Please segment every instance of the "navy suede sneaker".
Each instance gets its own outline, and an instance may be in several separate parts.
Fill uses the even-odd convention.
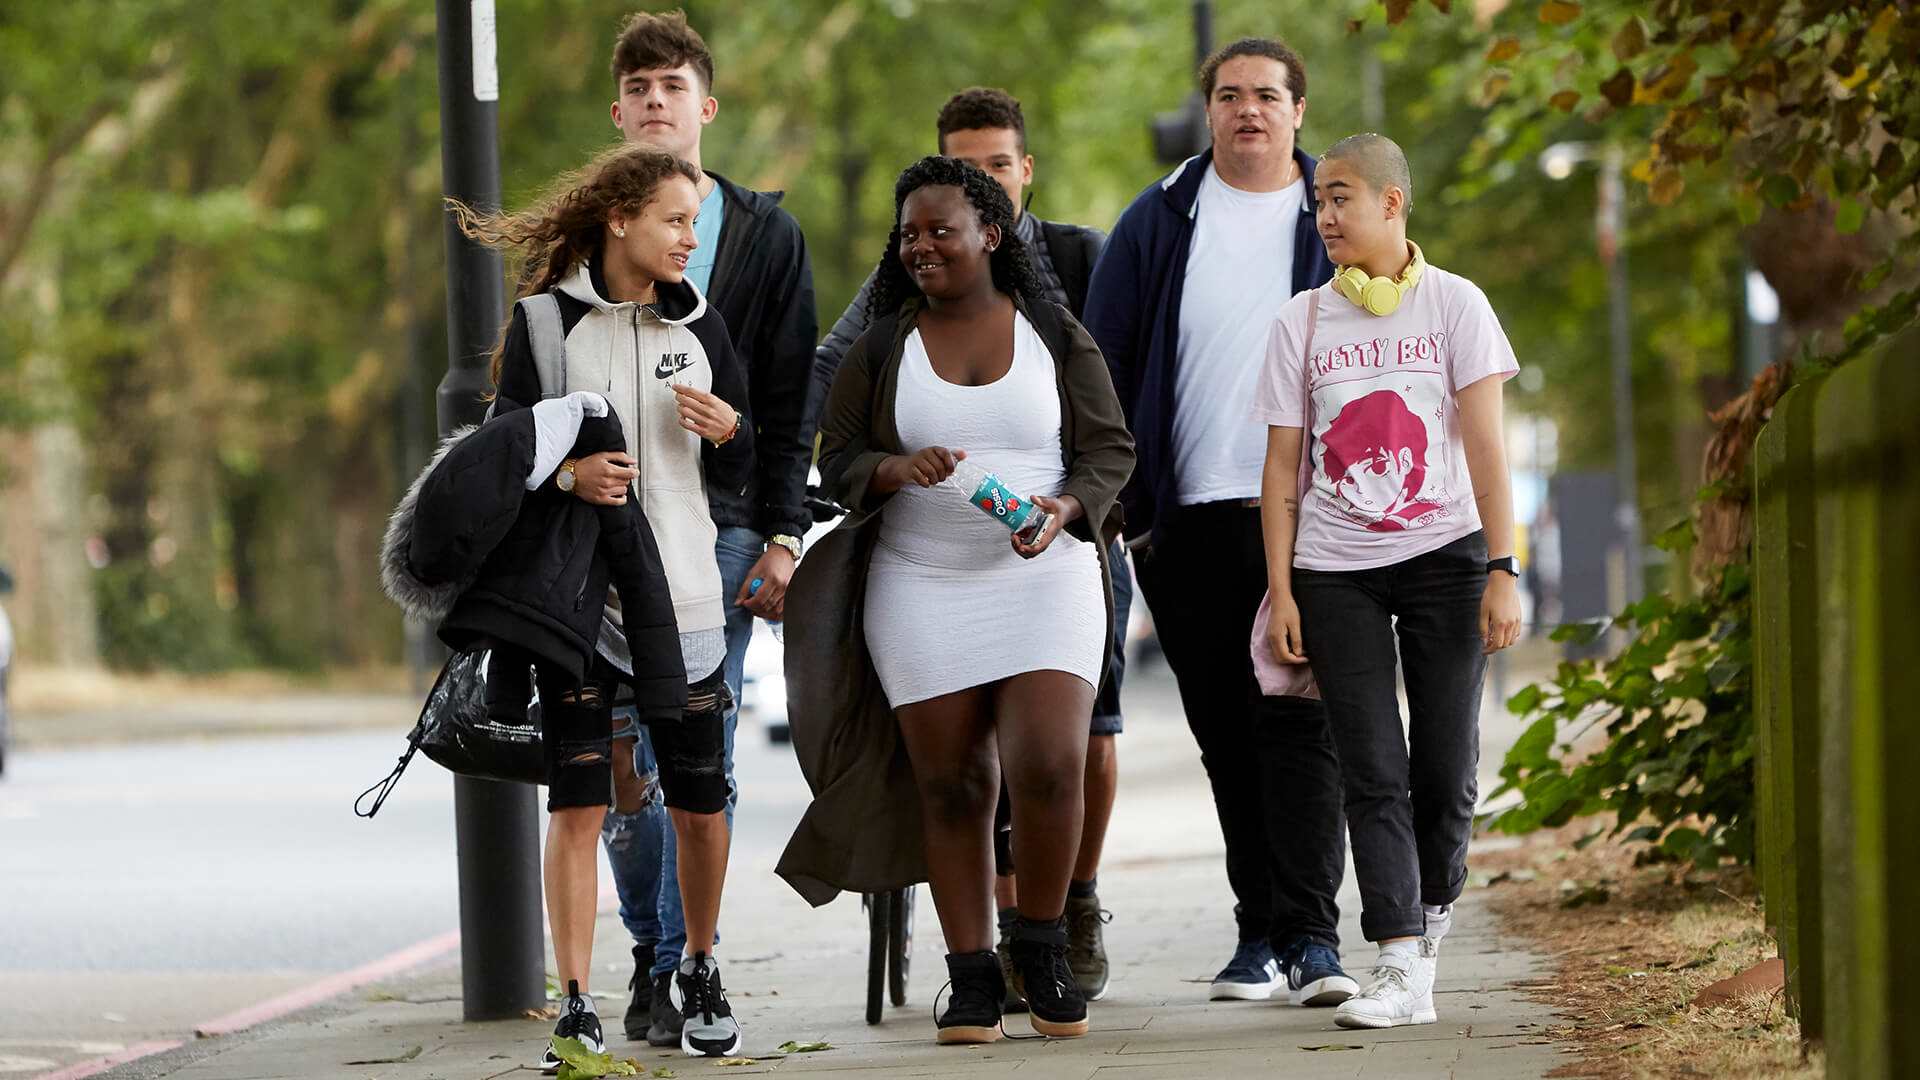
[[[1314,1007],[1338,1006],[1358,992],[1358,984],[1343,971],[1337,952],[1326,945],[1303,938],[1296,938],[1278,956],[1287,980],[1289,1002],[1294,1005]]]
[[[1276,990],[1286,985],[1286,978],[1268,942],[1261,940],[1240,943],[1228,965],[1214,977],[1209,995],[1211,1000],[1238,1000],[1261,1001],[1268,1000]]]

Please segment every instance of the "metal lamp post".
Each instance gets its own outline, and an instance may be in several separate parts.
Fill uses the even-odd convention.
[[[1561,142],[1548,147],[1538,158],[1541,171],[1555,181],[1567,179],[1581,162],[1596,162],[1600,168],[1595,233],[1599,255],[1608,270],[1610,366],[1615,435],[1616,524],[1624,540],[1625,601],[1637,601],[1644,589],[1643,556],[1637,498],[1637,458],[1634,428],[1628,273],[1623,238],[1625,217],[1622,151],[1616,146],[1583,142]]]
[[[455,776],[455,805],[460,911],[464,1018],[469,1021],[514,1018],[545,1004],[544,955],[536,794],[532,786]],[[483,211],[500,206],[494,19],[493,0],[438,0],[438,48],[444,194]],[[505,312],[503,263],[498,253],[463,236],[449,213],[445,215],[449,368],[437,394],[439,433],[482,419],[488,387],[487,357]]]

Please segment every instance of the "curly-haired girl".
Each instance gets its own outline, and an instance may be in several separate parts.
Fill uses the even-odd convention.
[[[1109,593],[1105,548],[1118,524],[1113,501],[1132,468],[1132,446],[1099,349],[1065,309],[1042,298],[1004,189],[980,170],[954,158],[928,157],[908,168],[896,182],[896,222],[874,279],[874,323],[851,347],[833,385],[822,423],[822,484],[853,512],[804,562],[790,592],[788,659],[791,722],[816,798],[780,869],[812,899],[812,883],[871,891],[903,886],[927,874],[948,947],[953,996],[937,1020],[940,1043],[976,1043],[998,1038],[1005,987],[994,945],[992,829],[1002,773],[1009,789],[1021,895],[1012,953],[1037,1031],[1072,1037],[1087,1031],[1087,1008],[1067,965],[1063,910],[1081,828],[1083,772],[1093,698],[1108,655]],[[963,459],[975,461],[1054,516],[1043,532],[1010,534],[945,482]],[[912,777],[888,794],[912,792],[907,806],[859,807],[872,774],[902,767],[893,741],[904,741]],[[813,754],[810,746],[872,739],[881,754]],[[807,838],[835,833],[845,855],[814,855]],[[862,823],[850,839],[835,824],[856,813]],[[884,696],[863,692],[875,678]]]

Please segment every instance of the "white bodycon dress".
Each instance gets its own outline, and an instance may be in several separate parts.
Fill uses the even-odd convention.
[[[1012,550],[1009,529],[977,507],[950,482],[927,489],[909,483],[884,506],[880,536],[871,559],[864,611],[865,641],[890,704],[896,708],[1030,671],[1066,671],[1097,687],[1108,640],[1108,618],[1095,547],[1062,531],[1043,554],[1028,561]],[[947,382],[934,372],[917,329],[908,336],[897,383],[896,418],[902,445],[911,452],[933,445],[966,451],[969,460],[998,475],[1015,495],[1057,497],[1064,485],[1060,407],[1054,361],[1031,323],[1015,313],[1013,362],[1008,374],[988,386],[968,387]]]

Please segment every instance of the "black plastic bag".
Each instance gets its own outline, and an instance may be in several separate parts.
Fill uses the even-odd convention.
[[[424,751],[428,757],[456,774],[488,779],[538,784],[545,782],[545,762],[537,709],[528,709],[531,672],[490,672],[491,650],[458,652],[447,661],[426,699],[405,751],[391,773],[356,799],[356,815],[373,818],[417,751]],[[490,673],[501,685],[501,692],[489,694]],[[364,810],[360,807],[371,795],[373,804]]]

